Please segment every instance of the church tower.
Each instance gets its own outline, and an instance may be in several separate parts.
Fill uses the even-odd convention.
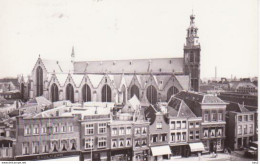
[[[186,44],[184,46],[184,72],[185,74],[190,76],[190,82],[191,90],[195,91],[199,91],[200,81],[200,52],[201,48],[200,47],[199,38],[197,34],[198,29],[195,25],[194,18],[195,20],[195,15],[192,14],[190,17],[190,25],[187,30]]]

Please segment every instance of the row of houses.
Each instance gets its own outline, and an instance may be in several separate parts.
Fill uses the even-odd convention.
[[[203,153],[222,152],[228,147],[234,150],[239,148],[246,147],[257,138],[255,113],[246,109],[243,105],[237,104],[228,104],[216,96],[194,92],[181,91],[170,99],[167,103],[160,102],[155,105],[143,106],[135,95],[122,106],[117,106],[113,103],[88,102],[83,104],[62,104],[55,108],[34,114],[27,113],[17,117],[13,123],[13,127],[15,134],[15,139],[9,147],[13,147],[12,155],[15,160],[27,160],[48,159],[78,154],[80,160],[109,160],[116,161],[121,160],[125,161],[130,160],[157,160],[170,159],[171,157],[178,156],[186,157]]]

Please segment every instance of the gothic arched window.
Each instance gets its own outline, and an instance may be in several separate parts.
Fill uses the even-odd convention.
[[[51,87],[51,101],[54,102],[59,101],[59,94],[58,87],[54,82]]]
[[[167,92],[167,101],[169,101],[169,99],[170,99],[172,95],[176,94],[180,91],[175,87],[173,86],[169,88]]]
[[[36,74],[36,96],[42,96],[43,94],[43,71],[41,67],[39,67],[41,66],[37,67]]]
[[[68,84],[66,88],[66,100],[70,100],[73,104],[74,102],[74,90],[72,85],[70,84]]]
[[[155,87],[151,85],[147,88],[147,96],[146,94],[148,101],[152,104],[156,104],[157,100],[157,91]]]
[[[91,90],[89,86],[90,85],[85,84],[82,89],[82,98],[83,102],[91,101]]]
[[[126,89],[124,84],[122,87],[122,93],[123,99],[123,103],[126,103]]]
[[[135,85],[134,84],[131,88],[130,92],[131,94],[131,99],[135,94],[136,96],[139,100],[139,88]]]
[[[111,89],[107,84],[103,86],[102,91],[102,102],[111,102],[112,101],[111,98]]]

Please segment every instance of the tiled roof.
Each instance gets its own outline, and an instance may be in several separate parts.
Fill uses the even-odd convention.
[[[156,113],[158,112],[153,105],[148,106],[150,107],[144,109],[144,113],[145,119],[149,121],[150,123],[150,125],[154,123],[152,122],[154,122],[156,117]]]
[[[160,58],[156,59],[144,59],[122,60],[118,60],[96,61],[84,61],[74,62],[74,71],[77,73],[85,73],[83,72],[90,73],[142,73],[151,73],[149,72],[158,73],[165,72],[169,73],[176,72],[182,73],[183,71],[183,58]]]
[[[219,98],[219,97],[211,95],[205,95],[203,100],[202,103],[214,103],[212,104],[217,103],[226,103]]]
[[[240,112],[238,113],[251,112],[246,108],[244,108],[246,107],[238,103],[229,103],[227,106],[226,110],[229,111]]]
[[[169,115],[173,117],[183,117],[187,118],[196,117],[196,115],[195,115],[184,101],[176,98],[175,97],[171,97],[171,100],[169,101],[168,108]]]

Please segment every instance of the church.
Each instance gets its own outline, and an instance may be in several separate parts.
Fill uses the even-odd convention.
[[[141,59],[119,60],[93,61],[75,61],[75,55],[74,48],[72,48],[71,61],[64,62],[52,60],[46,60],[39,56],[39,57],[32,70],[30,78],[26,84],[22,77],[21,82],[21,91],[23,96],[27,92],[28,100],[39,96],[43,96],[52,102],[64,100],[69,100],[74,103],[80,103],[89,101],[98,102],[114,102],[117,104],[123,104],[133,96],[135,95],[141,101],[142,105],[156,104],[158,102],[167,102],[171,96],[183,90],[188,90],[199,91],[200,79],[200,47],[199,38],[197,34],[198,29],[195,25],[195,17],[192,13],[190,17],[190,24],[187,30],[186,43],[184,46],[184,53],[183,58],[161,58]]]

